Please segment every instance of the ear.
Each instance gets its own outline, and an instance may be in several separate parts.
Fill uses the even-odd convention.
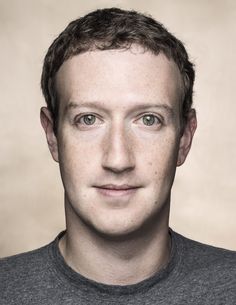
[[[196,113],[195,109],[191,109],[188,115],[187,121],[184,127],[183,133],[180,140],[178,156],[177,162],[177,166],[181,166],[184,162],[188,154],[191,147],[192,141],[195,131],[197,127],[197,122]]]
[[[53,127],[53,119],[51,113],[48,109],[47,107],[42,107],[40,112],[40,116],[41,124],[45,132],[49,149],[53,158],[57,163],[58,161],[58,150],[57,139],[54,132]]]

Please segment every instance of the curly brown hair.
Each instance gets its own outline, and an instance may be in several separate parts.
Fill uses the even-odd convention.
[[[106,8],[104,9],[99,9],[71,22],[65,29],[53,42],[49,48],[45,57],[44,62],[41,80],[41,85],[43,94],[54,121],[54,130],[56,133],[59,107],[59,100],[55,86],[55,77],[57,72],[61,66],[67,59],[84,52],[94,50],[125,49],[129,49],[133,43],[142,46],[145,51],[149,51],[157,55],[162,51],[168,59],[172,59],[177,65],[180,71],[183,82],[182,120],[185,124],[189,112],[192,106],[193,96],[193,86],[195,75],[193,64],[189,60],[189,58],[183,43],[165,29],[163,25],[149,16],[133,11],[129,11],[116,8]]]

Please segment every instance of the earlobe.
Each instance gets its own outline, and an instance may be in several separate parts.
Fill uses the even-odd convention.
[[[42,107],[40,112],[40,116],[41,124],[45,132],[49,149],[53,158],[57,163],[58,161],[58,150],[57,139],[53,129],[53,119],[51,113],[47,107]]]
[[[177,166],[181,166],[184,162],[189,152],[191,147],[192,141],[195,131],[197,127],[197,122],[196,113],[195,109],[191,109],[188,115],[187,121],[184,127],[183,133],[181,138],[180,140],[178,156],[177,162]]]

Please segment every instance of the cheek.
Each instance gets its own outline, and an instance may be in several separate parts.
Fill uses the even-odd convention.
[[[154,141],[148,145],[146,145],[141,149],[140,154],[137,154],[139,161],[140,170],[149,177],[157,181],[168,179],[174,175],[176,167],[178,152],[178,144],[174,137],[173,139],[158,141]]]
[[[93,160],[92,156],[95,157],[99,151],[99,141],[97,136],[96,135],[92,137],[87,135],[88,136],[83,136],[79,135],[76,131],[66,130],[66,127],[65,130],[59,141],[59,156],[64,160],[65,158],[67,162],[73,162],[74,165],[79,164],[84,165],[85,163],[89,163],[89,161]]]
[[[59,154],[59,162],[63,178],[73,183],[77,182],[86,178],[90,174],[96,169],[93,169],[95,163],[97,163],[96,159],[98,159],[99,151],[97,143],[90,141],[81,141],[81,139],[72,136],[68,137],[65,136],[60,139],[58,148]]]

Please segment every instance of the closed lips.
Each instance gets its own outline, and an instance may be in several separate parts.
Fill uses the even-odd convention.
[[[96,186],[97,188],[111,190],[124,190],[135,189],[139,188],[138,186],[134,186],[125,184],[126,185],[120,185],[108,184],[106,185]]]

